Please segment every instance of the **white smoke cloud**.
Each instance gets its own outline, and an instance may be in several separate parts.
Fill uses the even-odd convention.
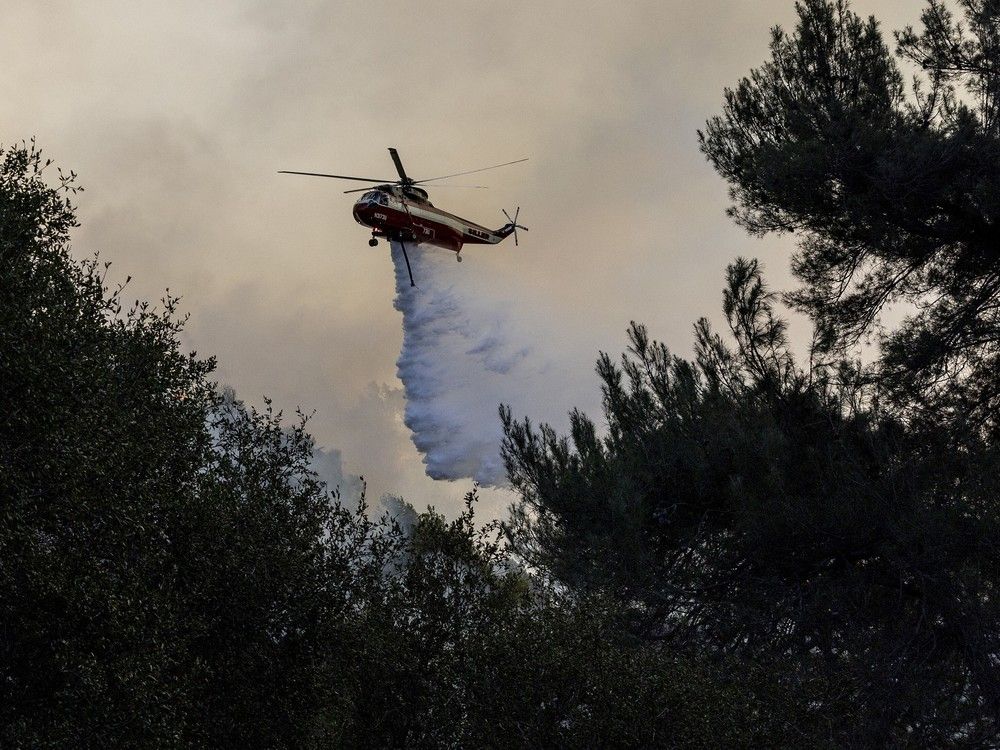
[[[395,308],[403,314],[403,343],[397,366],[407,396],[404,419],[431,478],[453,480],[471,477],[482,485],[502,486],[507,482],[499,450],[502,434],[498,413],[499,404],[515,402],[545,372],[533,351],[510,324],[505,302],[484,295],[463,279],[453,253],[439,248],[406,246],[417,287],[412,288],[400,245],[391,243],[396,282]]]
[[[345,473],[340,450],[313,445],[310,467],[327,486],[330,491],[338,491],[344,504],[349,507],[354,505],[360,498],[362,490],[362,482],[359,476]]]

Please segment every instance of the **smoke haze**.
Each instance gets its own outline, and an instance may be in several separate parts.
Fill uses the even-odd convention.
[[[766,58],[770,26],[795,22],[793,0],[611,3],[593,0],[493,3],[333,3],[320,0],[234,0],[139,3],[122,0],[4,0],[0,39],[0,143],[35,135],[49,157],[78,172],[87,191],[76,197],[82,226],[74,233],[74,253],[113,261],[111,283],[132,275],[128,296],[158,301],[166,287],[183,296],[186,347],[218,358],[217,378],[254,405],[266,394],[287,413],[302,405],[318,445],[341,457],[322,464],[333,484],[364,474],[370,499],[396,493],[420,509],[431,503],[448,514],[459,512],[472,481],[434,482],[427,468],[463,464],[449,474],[495,476],[496,402],[508,399],[514,412],[564,429],[571,407],[599,414],[600,395],[593,367],[598,350],[620,352],[629,320],[642,321],[678,354],[688,354],[691,322],[705,314],[717,322],[723,269],[737,253],[761,258],[773,287],[788,288],[788,239],[751,240],[725,216],[726,186],[698,152],[695,130],[722,105],[722,91]],[[430,358],[405,364],[431,379],[409,408],[396,372],[403,339],[388,247],[369,248],[339,183],[275,174],[283,168],[386,177],[395,173],[385,147],[397,146],[409,173],[418,178],[530,157],[530,162],[488,173],[489,191],[431,192],[436,204],[481,223],[503,223],[498,207],[519,205],[529,228],[520,246],[469,247],[460,266],[446,250],[435,273],[419,270],[414,300],[424,300],[445,277],[469,328],[446,336],[460,355],[450,366]],[[910,0],[854,0],[860,14],[877,13],[886,32],[918,20],[920,4]],[[437,423],[462,434],[456,451],[419,411],[433,402],[451,410]],[[493,488],[482,493],[490,514],[502,516],[513,495]],[[429,453],[417,452],[407,418]],[[483,419],[480,429],[469,431],[471,413]]]

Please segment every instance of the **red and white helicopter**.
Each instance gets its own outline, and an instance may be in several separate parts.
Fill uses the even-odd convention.
[[[404,254],[412,286],[415,286],[406,250],[405,243],[428,244],[455,251],[457,260],[462,261],[460,253],[465,244],[497,244],[513,233],[517,246],[517,229],[528,230],[517,223],[519,206],[512,217],[502,209],[509,222],[498,229],[493,230],[433,206],[426,191],[418,185],[454,177],[476,173],[526,161],[526,158],[502,164],[438,177],[416,180],[407,176],[396,149],[389,147],[389,152],[401,179],[394,181],[362,177],[282,170],[278,173],[293,174],[378,183],[365,188],[343,191],[347,193],[363,192],[354,206],[353,213],[357,222],[372,229],[369,245],[376,246],[378,237],[399,242]],[[483,186],[450,186],[446,187],[483,187]]]

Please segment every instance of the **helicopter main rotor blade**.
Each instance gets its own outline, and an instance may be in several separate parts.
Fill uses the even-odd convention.
[[[431,178],[419,180],[411,184],[419,184],[442,179],[476,173],[514,164],[523,162],[528,160],[528,157],[514,161],[478,169]]]
[[[373,183],[390,183],[395,181],[389,180],[382,180],[378,178],[372,178],[352,176],[335,175],[331,174],[307,172],[280,170],[278,173],[312,176],[359,181],[363,181]]]
[[[432,186],[436,189],[442,187],[451,188],[482,189],[489,189],[488,186],[474,185],[458,185],[444,184]],[[353,189],[343,191],[344,194],[363,192],[375,189],[381,187],[387,183],[384,183],[381,185],[371,185],[365,188]],[[399,184],[397,183],[388,183],[389,184]]]
[[[403,183],[408,183],[413,184],[406,174],[397,151],[395,148],[389,146],[388,150],[398,172],[400,178]]]

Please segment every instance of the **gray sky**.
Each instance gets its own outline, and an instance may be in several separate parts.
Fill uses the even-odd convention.
[[[392,177],[386,146],[397,146],[411,177],[433,176],[530,156],[529,162],[477,176],[490,190],[432,190],[435,204],[489,226],[503,224],[500,207],[522,206],[521,221],[531,228],[518,246],[468,247],[458,274],[468,293],[505,308],[512,325],[545,360],[551,377],[527,390],[513,411],[562,425],[574,405],[596,414],[600,397],[593,366],[598,350],[622,351],[629,320],[643,321],[678,354],[690,352],[691,324],[703,314],[718,322],[723,268],[737,254],[761,257],[773,287],[788,288],[788,240],[748,238],[725,217],[726,187],[698,152],[695,130],[721,107],[722,91],[767,57],[768,29],[795,19],[792,1],[504,2],[192,2],[5,0],[0,40],[0,144],[34,136],[50,157],[81,175],[76,254],[100,251],[120,279],[131,273],[130,296],[158,299],[168,287],[191,317],[184,340],[201,354],[219,356],[218,378],[251,403],[268,394],[282,408],[316,410],[310,428],[333,465],[339,450],[346,474],[365,474],[374,497],[389,491],[452,512],[471,482],[435,482],[427,478],[402,420],[403,398],[395,367],[402,336],[387,245],[372,249],[350,213],[349,183],[275,174],[279,168]],[[855,10],[881,18],[885,30],[916,22],[922,4],[913,0],[856,0]],[[503,491],[486,491],[484,511],[498,514],[510,499]]]

